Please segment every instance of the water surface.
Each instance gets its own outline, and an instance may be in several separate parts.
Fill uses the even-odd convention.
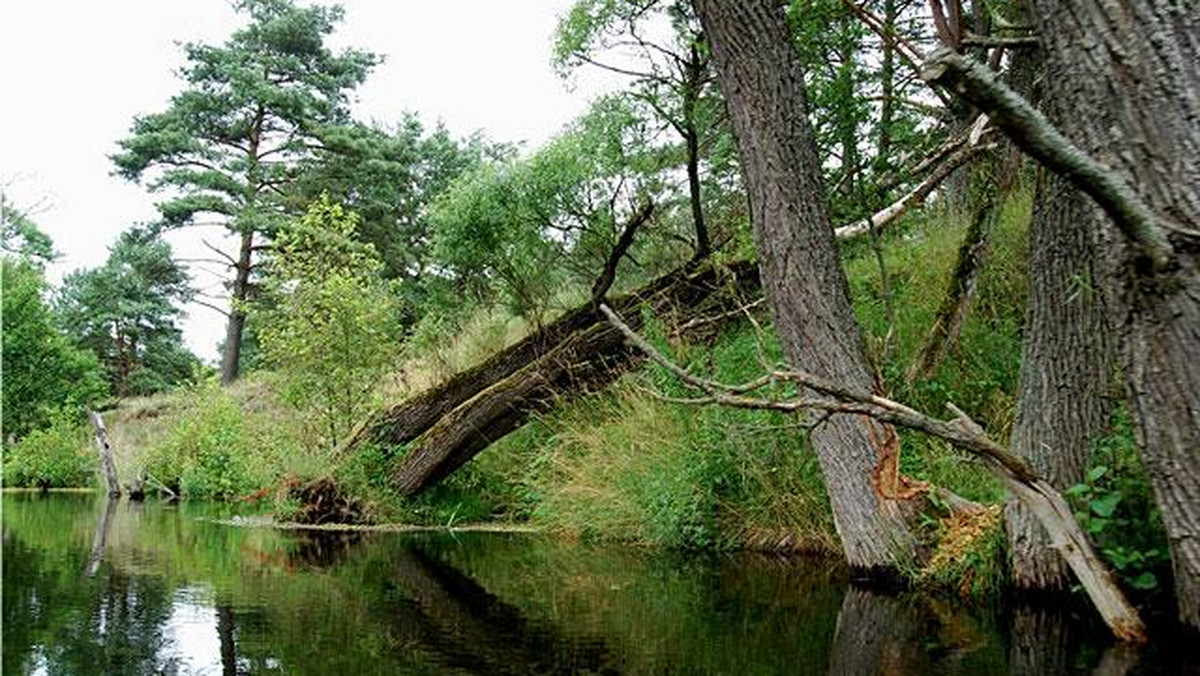
[[[1197,660],[1181,647],[1132,654],[1114,649],[1085,609],[1004,610],[918,596],[882,595],[847,587],[837,566],[826,563],[757,555],[684,555],[629,548],[586,546],[519,534],[366,534],[329,537],[221,525],[208,520],[228,514],[226,506],[109,503],[92,495],[3,495],[3,674],[794,674],[1083,674],[1196,673]]]

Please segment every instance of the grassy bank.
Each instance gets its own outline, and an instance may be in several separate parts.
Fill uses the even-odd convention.
[[[286,513],[294,507],[285,487],[328,475],[375,521],[445,525],[496,520],[525,522],[571,538],[687,548],[771,548],[836,553],[837,541],[816,457],[807,446],[801,418],[773,412],[702,408],[667,402],[654,393],[683,397],[688,393],[664,370],[647,364],[606,390],[567,402],[497,442],[448,480],[414,500],[400,499],[384,481],[388,460],[378,449],[332,464],[330,451],[302,412],[286,406],[274,393],[271,374],[255,373],[228,389],[208,381],[163,397],[125,401],[108,418],[124,479],[143,472],[185,497],[233,500]],[[1030,195],[1021,192],[1004,204],[992,228],[988,257],[957,346],[930,378],[909,382],[904,375],[926,339],[946,289],[967,219],[935,210],[913,217],[886,235],[882,258],[891,287],[891,312],[878,259],[868,243],[853,243],[843,252],[856,312],[891,396],[936,415],[952,400],[1002,440],[1008,436],[1014,415],[1025,286]],[[490,308],[463,322],[425,325],[407,347],[407,360],[379,388],[379,400],[397,400],[481,359],[525,335],[529,324]],[[650,336],[680,363],[728,383],[749,380],[783,359],[766,312],[757,313],[757,323],[743,322],[703,341],[667,341],[651,323]],[[1109,439],[1105,473],[1075,493],[1098,536],[1131,527],[1152,510],[1126,424]],[[1003,550],[997,509],[989,517],[967,523],[931,520],[926,535],[949,544],[934,554],[935,568],[922,574],[932,580],[961,585],[966,570],[974,570],[965,594],[992,586],[1002,573]],[[980,502],[996,504],[1003,498],[1001,487],[987,472],[940,441],[903,432],[902,471]],[[87,434],[65,422],[53,435],[18,445],[6,459],[6,485],[30,480],[12,469],[39,463],[57,445],[68,448],[54,486],[88,481]],[[1136,576],[1165,560],[1144,537],[1134,551],[1114,552]],[[1123,526],[1086,508],[1090,501],[1120,492],[1129,512]]]

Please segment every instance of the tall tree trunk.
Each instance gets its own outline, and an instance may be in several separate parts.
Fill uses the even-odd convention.
[[[1159,0],[1122,4],[1088,0],[1032,0],[1031,6],[1047,61],[1047,90],[1073,115],[1062,131],[1091,156],[1122,172],[1157,216],[1190,231],[1200,231],[1200,49],[1200,3]],[[1169,539],[1180,618],[1200,629],[1200,357],[1200,245],[1177,233],[1169,238],[1174,259],[1171,269],[1156,272],[1127,240],[1123,241],[1121,265],[1117,273],[1120,295],[1114,318],[1122,322],[1118,334],[1138,441]]]
[[[253,232],[244,232],[242,236],[231,296],[231,306],[227,321],[225,341],[223,347],[221,370],[221,380],[225,385],[237,379],[240,371],[240,359],[242,338],[246,316],[241,304],[248,298],[249,280],[251,269],[251,257],[253,249]]]
[[[700,133],[696,117],[698,104],[703,89],[708,66],[694,43],[690,48],[688,60],[684,67],[686,86],[683,92],[683,133],[686,149],[686,170],[688,181],[690,204],[696,238],[695,259],[699,260],[707,257],[711,252],[711,243],[706,221],[704,217],[699,169],[700,156],[699,145]]]
[[[860,331],[854,318],[822,187],[815,147],[807,120],[807,105],[800,65],[790,42],[782,9],[772,0],[737,2],[695,0],[694,4],[712,48],[718,83],[726,98],[740,150],[749,193],[754,234],[760,257],[760,276],[785,353],[793,365],[869,393],[874,386]],[[900,511],[900,503],[883,488],[895,485],[898,448],[893,431],[864,417],[835,416],[810,434],[827,484],[836,525],[848,563],[859,572],[894,574],[914,556],[914,538]]]
[[[1059,491],[1082,481],[1093,444],[1105,428],[1111,406],[1108,396],[1112,360],[1104,294],[1097,284],[1104,277],[1095,259],[1094,243],[1099,211],[1089,198],[1052,173],[1039,180],[1030,232],[1030,286],[1023,341],[1017,415],[1012,438],[1012,450],[1026,460]],[[1065,565],[1030,512],[1015,501],[1007,505],[1006,520],[1014,586],[1024,589],[1066,589],[1071,581]]]

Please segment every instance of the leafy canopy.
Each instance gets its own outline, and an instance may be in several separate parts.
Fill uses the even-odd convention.
[[[41,254],[52,250],[52,242],[27,218],[22,224],[34,237],[23,239],[36,244],[32,248],[21,245],[9,247],[13,242],[6,227],[5,246],[0,273],[0,319],[2,323],[2,371],[0,375],[2,402],[0,425],[6,438],[20,439],[29,432],[47,426],[62,410],[80,413],[82,408],[96,404],[108,395],[102,369],[93,354],[78,348],[59,330],[56,317],[46,298],[48,291],[42,270]]]
[[[123,233],[111,248],[106,262],[98,268],[74,271],[65,278],[58,302],[60,320],[79,345],[95,353],[107,370],[114,392],[121,396],[152,394],[190,379],[199,362],[183,345],[177,322],[182,314],[180,305],[191,298],[192,292],[186,271],[172,259],[170,245],[145,230],[132,229]]]
[[[389,372],[398,350],[398,314],[394,294],[379,274],[382,264],[372,246],[355,241],[358,217],[326,196],[313,203],[303,218],[280,231],[266,266],[268,270],[263,297],[251,308],[263,354],[277,376],[283,398],[315,421],[316,435],[332,448],[372,404],[376,384]]]
[[[136,118],[130,136],[119,143],[121,151],[111,157],[119,175],[138,182],[153,170],[149,188],[169,194],[158,206],[166,227],[194,224],[201,215],[215,216],[231,229],[241,232],[268,232],[278,225],[287,207],[296,164],[311,153],[310,144],[319,128],[348,121],[348,93],[361,83],[380,57],[354,48],[334,53],[324,43],[344,14],[339,7],[298,7],[288,0],[242,0],[235,7],[250,18],[249,24],[220,46],[191,43],[184,46],[186,63],[180,74],[185,86],[164,111]]]

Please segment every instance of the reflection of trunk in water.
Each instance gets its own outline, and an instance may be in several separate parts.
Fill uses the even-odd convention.
[[[115,498],[108,498],[106,502],[105,508],[98,521],[94,532],[92,544],[85,575],[90,578],[95,576],[98,570],[104,554],[111,525],[119,500]]]
[[[833,675],[928,673],[930,664],[921,647],[926,639],[921,614],[912,602],[901,597],[874,593],[868,590],[852,586],[847,589],[838,618],[828,673]]]
[[[879,594],[861,588],[849,587],[839,613],[828,673],[832,675],[958,673],[970,669],[972,653],[985,649],[999,637],[977,625],[950,602],[928,597]],[[1087,631],[1078,628],[1066,609],[1018,605],[1006,619],[1011,633],[1008,650],[1007,673],[1022,676],[1074,673],[1078,666]],[[1111,646],[1098,661],[1091,672],[1095,676],[1125,676],[1137,662],[1137,652],[1130,647]],[[988,654],[973,655],[976,661]]]
[[[433,556],[413,547],[404,550],[394,562],[397,582],[415,601],[412,612],[404,613],[393,625],[405,638],[437,654],[450,666],[481,674],[534,674],[619,673],[612,656],[599,639],[566,635],[551,623],[526,619],[519,609],[492,595],[471,578]]]
[[[217,630],[220,646],[220,654],[223,676],[234,676],[238,675],[237,664],[237,653],[235,633],[234,615],[232,607],[225,601],[218,600],[216,608],[217,622]]]
[[[320,568],[330,567],[343,561],[362,539],[361,533],[351,532],[339,532],[299,531],[293,540],[295,547],[287,554],[289,564]]]
[[[1013,609],[1010,621],[1011,630],[1009,663],[1010,673],[1035,675],[1068,673],[1077,661],[1082,634],[1066,610],[1054,607],[1019,604]],[[1092,671],[1093,676],[1124,676],[1137,662],[1137,651],[1133,647],[1117,644],[1108,648]]]

